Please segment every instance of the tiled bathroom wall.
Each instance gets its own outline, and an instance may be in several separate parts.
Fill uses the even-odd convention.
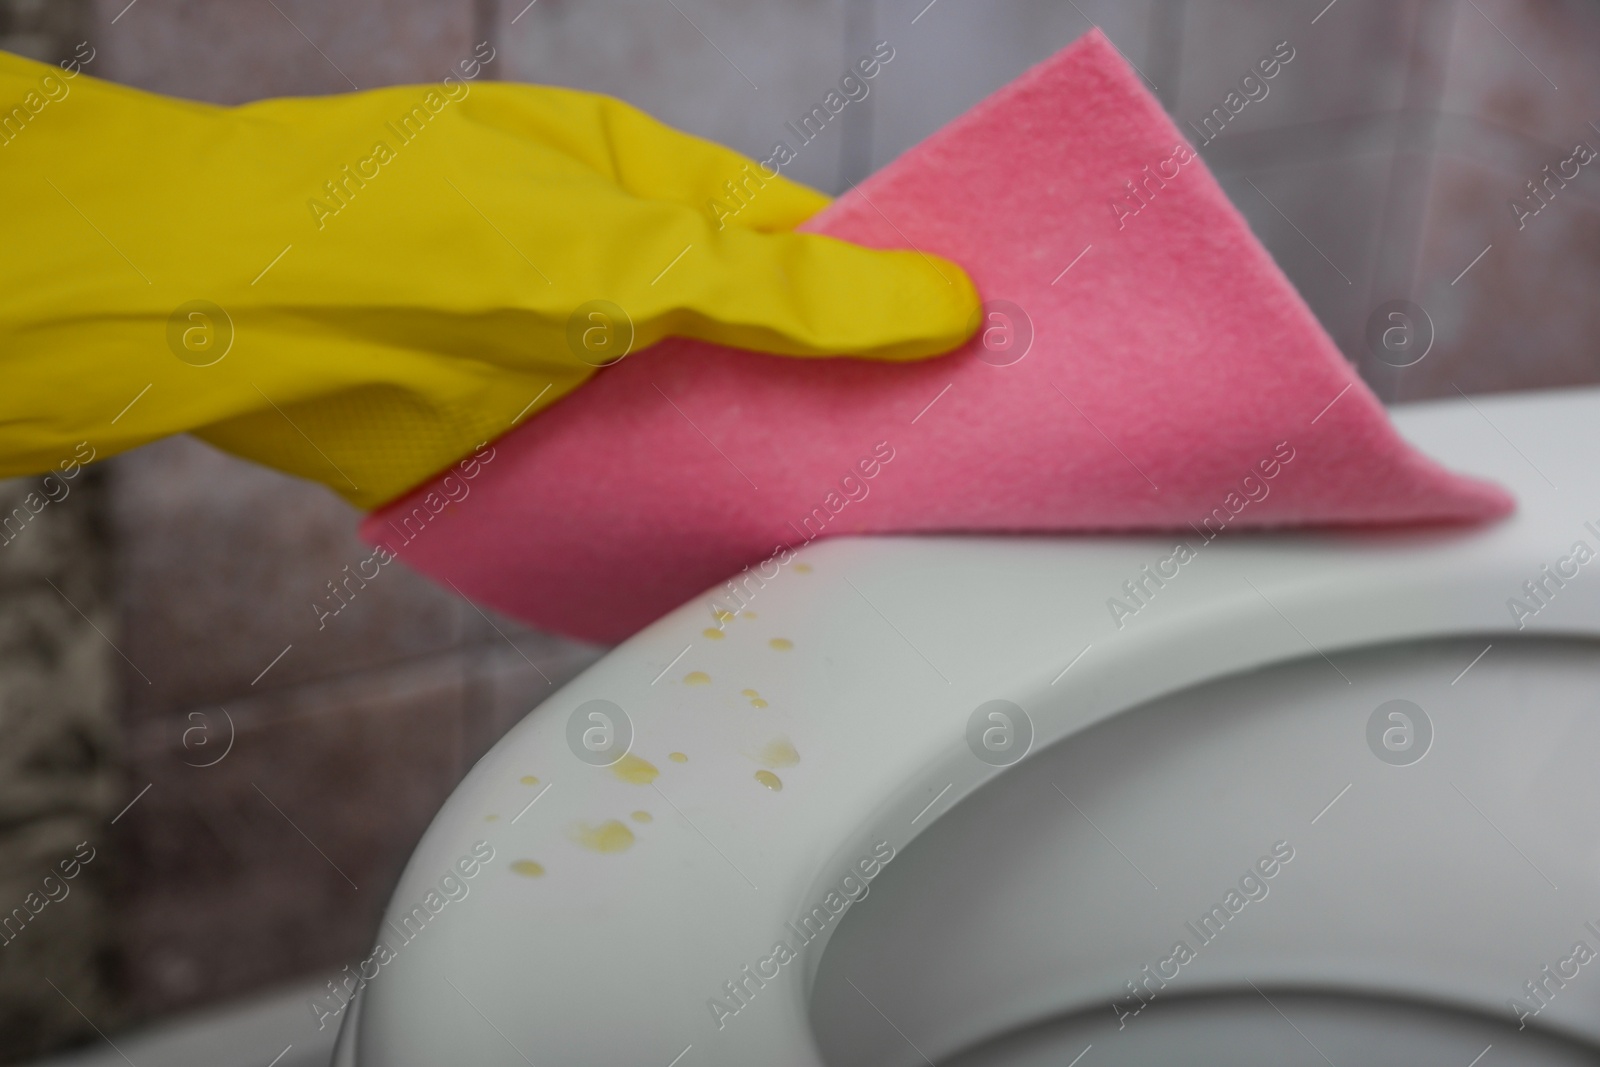
[[[1600,181],[1587,168],[1520,228],[1508,204],[1546,163],[1566,158],[1580,139],[1600,148],[1600,6],[1575,0],[609,0],[94,0],[90,18],[100,77],[217,103],[432,79],[486,38],[498,49],[488,75],[616,94],[681,127],[761,157],[877,40],[894,47],[865,102],[851,104],[795,161],[793,176],[837,193],[1097,22],[1144,76],[1184,130],[1197,127],[1255,62],[1285,41],[1294,53],[1263,99],[1250,103],[1201,154],[1348,356],[1387,400],[1600,381]],[[356,513],[324,490],[243,463],[187,438],[146,447],[107,465],[124,744],[123,800],[139,800],[114,827],[129,989],[140,1012],[160,1012],[311,974],[335,972],[365,947],[391,884],[430,815],[479,753],[598,650],[527,631],[405,571],[389,569],[320,629],[312,606],[329,582],[368,553],[355,538]],[[1420,364],[1395,371],[1366,351],[1365,325],[1377,304],[1402,296],[1423,305],[1434,324],[1434,347]]]
[[[122,1017],[117,976],[118,918],[115,901],[116,861],[107,844],[110,820],[123,802],[117,761],[121,755],[113,694],[112,649],[101,634],[114,625],[105,564],[104,483],[92,470],[80,469],[71,480],[7,479],[0,482],[0,514],[12,521],[0,532],[0,768],[0,1062],[94,1035],[73,1005],[113,1026]]]

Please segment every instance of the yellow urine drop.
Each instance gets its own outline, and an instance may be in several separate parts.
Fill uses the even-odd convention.
[[[518,874],[530,877],[540,877],[546,872],[542,865],[535,861],[523,859],[514,861],[510,866],[512,871]]]
[[[630,753],[612,765],[613,774],[621,780],[633,784],[651,784],[659,775],[659,769],[649,762]]]
[[[759,696],[758,691],[752,688],[747,688],[741,691],[741,695],[742,695],[748,698],[755,698]]]
[[[687,755],[681,752],[671,752],[668,757],[672,761],[678,763],[684,763],[688,761]]]
[[[794,645],[793,641],[789,639],[780,637],[776,637],[769,640],[769,645],[772,649],[780,651],[785,651],[793,649]]]
[[[704,637],[715,640],[720,640],[725,636],[722,630],[712,627],[708,627],[702,631]]]
[[[536,776],[526,775],[520,778],[521,784],[528,785],[537,785],[540,780]]]
[[[499,817],[497,814],[489,814],[485,816],[485,821],[488,822],[498,821]]]
[[[751,706],[755,708],[764,708],[768,706],[768,702],[760,697],[751,699]]]
[[[813,569],[810,564],[804,562],[795,564],[794,570],[798,573],[811,573]]]
[[[758,755],[759,761],[770,767],[787,767],[797,765],[800,761],[800,755],[792,743],[785,739],[777,739],[769,743],[761,749]]]
[[[580,823],[573,833],[574,840],[583,847],[601,853],[618,853],[631,847],[635,839],[631,830],[618,820],[609,820],[597,826]]]
[[[723,622],[731,621],[735,616],[734,612],[723,609],[718,609],[713,612],[714,616],[718,621]]]
[[[693,671],[686,675],[683,680],[686,685],[705,685],[710,684],[711,680],[710,676],[706,673],[702,671]]]
[[[755,612],[749,610],[739,613],[746,619],[754,620],[758,617]]]
[[[631,813],[631,817],[635,822],[644,823],[648,823],[653,821],[653,816],[647,811],[639,810]]]
[[[755,779],[761,784],[770,790],[775,791],[781,791],[783,787],[781,779],[775,774],[767,770],[757,770],[754,775]]]

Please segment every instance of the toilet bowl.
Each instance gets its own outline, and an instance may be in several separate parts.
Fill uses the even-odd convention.
[[[476,765],[427,830],[401,879],[352,1003],[331,992],[318,1010],[343,1024],[335,1062],[352,1067],[475,1064],[818,1065],[1197,1063],[1592,1063],[1600,1056],[1600,559],[1600,390],[1421,404],[1394,413],[1402,434],[1452,467],[1501,481],[1520,501],[1514,517],[1486,528],[1190,536],[1181,560],[1175,537],[870,538],[822,541],[738,579],[652,624],[538,706]]]

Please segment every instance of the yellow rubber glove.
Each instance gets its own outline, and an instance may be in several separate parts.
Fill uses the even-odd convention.
[[[160,97],[0,53],[0,201],[6,208],[0,273],[0,476],[40,472],[70,461],[83,441],[101,457],[185,430],[236,454],[324,483],[364,509],[384,503],[580,385],[606,359],[674,334],[795,356],[849,355],[908,360],[951,349],[972,332],[978,298],[958,266],[914,251],[878,252],[791,230],[828,200],[720,146],[672,130],[624,103],[597,94],[474,80],[487,49],[442,83],[223,108]],[[732,179],[745,190],[737,212],[724,184]]]

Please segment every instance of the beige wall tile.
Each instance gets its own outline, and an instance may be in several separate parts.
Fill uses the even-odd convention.
[[[1429,311],[1437,332],[1435,348],[1423,362],[1405,371],[1404,394],[1409,398],[1507,390],[1575,385],[1600,381],[1600,304],[1594,297],[1600,290],[1600,176],[1584,175],[1587,191],[1574,183],[1519,231],[1504,201],[1524,175],[1461,160],[1440,158],[1429,193],[1426,237],[1421,251],[1417,302]],[[1466,268],[1487,247],[1480,261]]]
[[[877,0],[873,34],[896,45],[896,59],[879,75],[879,94],[873,115],[873,167],[883,166],[1000,87],[1090,30],[1092,21],[1101,26],[1113,43],[1158,86],[1165,80],[1164,57],[1151,47],[1154,0],[1115,4],[1102,0],[1078,0],[1077,6],[1046,0],[1016,0],[1006,4],[976,3],[969,0],[939,0],[930,8],[925,0]]]
[[[1258,73],[1257,64],[1283,41],[1293,50],[1293,57],[1265,86],[1265,96],[1248,102],[1222,128],[1221,139],[1266,130],[1396,109],[1404,105],[1411,57],[1425,4],[1411,0],[1341,0],[1324,11],[1322,3],[1284,3],[1279,0],[1192,0],[1184,6],[1182,56],[1172,110],[1180,126],[1198,141],[1203,138],[1192,131],[1235,90],[1246,74]]]
[[[470,607],[395,561],[364,586],[342,584],[373,551],[354,534],[359,514],[324,488],[231,457],[191,438],[174,438],[114,459],[113,508],[118,596],[123,614],[124,650],[136,670],[122,663],[127,714],[138,719],[397,661],[454,646],[466,638]],[[336,615],[321,617],[313,605],[330,612],[340,604],[327,587],[334,581],[349,599]]]
[[[273,982],[322,970],[332,973],[366,951],[395,880],[417,839],[459,777],[465,667],[459,656],[445,656],[395,669],[229,704],[236,731],[231,751],[212,767],[192,765],[215,760],[227,726],[215,713],[192,724],[216,729],[217,744],[203,748],[176,732],[142,731],[130,755],[129,783],[152,788],[116,826],[115,840],[126,858],[128,959],[137,1006],[146,1013],[229,996]]]
[[[1582,0],[1474,0],[1475,5],[1463,3],[1457,11],[1451,43],[1449,72],[1442,106],[1451,113],[1477,116],[1484,123],[1567,147],[1575,137],[1596,134],[1587,124],[1597,116],[1595,102],[1600,95],[1600,7]]]
[[[849,60],[842,47],[843,9],[839,0],[677,0],[646,4],[631,0],[543,0],[528,9],[515,0],[501,4],[498,46],[506,59],[501,78],[577,88],[617,96],[673,126],[719,142],[756,158],[767,158],[777,140],[797,141],[783,126],[818,105],[841,77]],[[857,117],[851,104],[812,142],[801,149],[785,175],[825,190],[835,190],[844,131]]]
[[[226,105],[281,95],[316,95],[437,79],[471,51],[476,26],[473,0],[387,0],[383,3],[329,3],[322,0],[140,0],[130,8],[127,0],[95,0],[92,40],[103,53],[96,75],[154,91]]]

